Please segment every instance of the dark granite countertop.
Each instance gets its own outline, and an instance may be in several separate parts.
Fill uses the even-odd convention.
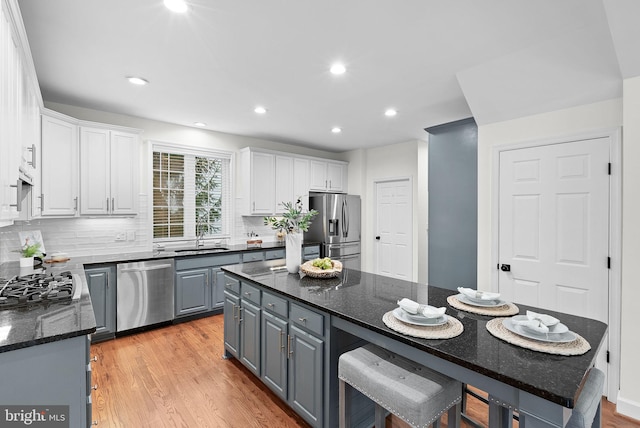
[[[170,250],[162,251],[137,252],[81,257],[72,257],[69,261],[60,263],[42,264],[33,269],[21,269],[18,262],[7,262],[0,265],[0,278],[8,279],[16,275],[22,275],[36,271],[50,273],[70,271],[82,290],[79,298],[68,302],[58,302],[38,304],[26,308],[8,309],[0,310],[0,353],[92,333],[96,330],[96,324],[84,270],[84,266],[167,258],[178,258],[222,254],[228,254],[284,248],[283,243],[263,243],[261,247],[247,247],[247,245],[227,245],[225,250],[215,247],[204,248],[196,251],[175,252]],[[318,245],[318,242],[304,242],[303,246]]]
[[[512,345],[492,336],[486,329],[486,323],[492,318],[460,311],[448,305],[446,299],[450,295],[458,293],[451,290],[394,279],[345,268],[340,278],[326,279],[316,279],[288,273],[285,269],[272,269],[283,265],[282,259],[268,262],[258,262],[222,267],[224,271],[269,288],[290,298],[307,304],[330,314],[414,347],[456,364],[566,407],[573,407],[587,369],[593,365],[607,327],[605,323],[581,317],[519,305],[520,313],[524,314],[527,309],[544,312],[557,317],[573,331],[585,338],[591,345],[592,349],[584,355],[567,357],[536,352]],[[421,339],[403,335],[388,328],[382,321],[383,314],[397,307],[397,301],[404,297],[438,307],[446,306],[447,314],[461,320],[465,333],[452,339],[438,340]]]
[[[33,272],[42,273],[53,273],[69,271],[73,274],[76,287],[82,287],[78,298],[68,301],[39,303],[20,308],[0,310],[0,352],[5,352],[93,333],[96,329],[96,322],[82,264],[74,264],[63,263],[56,265],[49,265],[45,264],[34,269],[19,268],[17,261],[0,265],[0,278],[8,279],[16,275],[25,275]]]

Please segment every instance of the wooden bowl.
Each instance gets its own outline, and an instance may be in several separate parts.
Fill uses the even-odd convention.
[[[332,269],[322,269],[318,267],[313,266],[313,261],[308,261],[304,263],[300,266],[300,270],[305,274],[311,277],[316,278],[333,278],[337,276],[341,273],[342,269],[342,263],[336,260],[332,260]]]

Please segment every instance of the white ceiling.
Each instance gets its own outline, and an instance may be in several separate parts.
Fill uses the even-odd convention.
[[[207,122],[207,129],[334,151],[376,146],[426,138],[425,128],[472,116],[480,125],[622,96],[622,78],[640,74],[640,57],[637,53],[640,31],[634,21],[640,14],[640,1],[634,0],[296,0],[187,0],[191,9],[185,14],[175,14],[164,8],[162,0],[19,0],[44,100],[191,126],[195,121]],[[327,70],[334,60],[346,63],[347,73],[333,77]],[[124,78],[131,75],[142,76],[151,83],[144,87],[131,86]],[[396,107],[399,115],[389,119],[382,114],[387,107]],[[268,108],[267,114],[259,117],[252,110],[258,104]],[[333,125],[343,127],[341,135],[329,132]]]

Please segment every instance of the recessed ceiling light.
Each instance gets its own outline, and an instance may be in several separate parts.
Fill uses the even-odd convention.
[[[164,0],[164,5],[170,10],[177,13],[183,13],[187,11],[188,9],[187,3],[183,0]]]
[[[255,106],[254,112],[258,114],[264,114],[268,111],[262,106],[257,106],[256,108]]]
[[[342,129],[339,127],[333,127],[331,130],[331,132],[337,134],[342,132]]]
[[[140,77],[131,76],[126,79],[131,83],[137,85],[143,86],[148,84],[149,83],[148,80],[145,79]]]
[[[392,117],[397,115],[397,110],[396,110],[392,108],[388,108],[385,112],[385,116]]]
[[[340,75],[345,73],[346,71],[346,67],[341,63],[335,63],[331,66],[330,71],[331,73],[335,75]]]
[[[194,124],[192,125],[199,127],[205,127],[206,125],[205,123],[201,122],[194,122]]]

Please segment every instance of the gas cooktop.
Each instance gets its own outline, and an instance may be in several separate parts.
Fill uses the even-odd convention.
[[[71,272],[66,271],[54,274],[38,273],[33,273],[25,275],[17,276],[8,279],[0,278],[0,309],[10,309],[51,302],[69,301],[73,298],[75,290],[75,284]]]

